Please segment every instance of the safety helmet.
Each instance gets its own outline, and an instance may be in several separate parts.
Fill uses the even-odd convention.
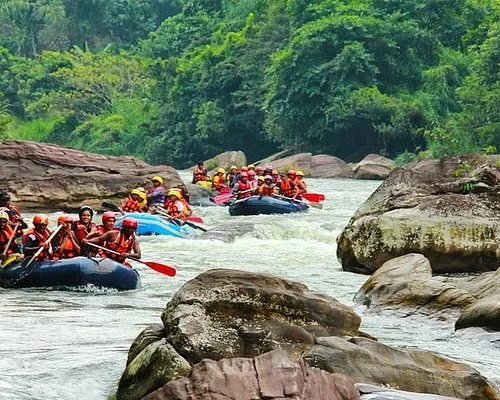
[[[246,166],[242,166],[240,169],[241,172],[245,172],[248,171],[248,167]]]
[[[153,176],[155,177],[151,178],[151,181],[156,181],[160,183],[162,186],[163,182],[164,182],[162,177],[158,176]]]
[[[122,228],[132,228],[137,229],[138,225],[138,221],[136,219],[128,217],[127,217],[123,219],[122,224]]]
[[[248,171],[248,176],[250,177],[254,177],[256,175],[255,171],[251,170]]]
[[[33,225],[47,225],[49,224],[49,220],[47,216],[44,214],[35,214],[33,218]]]
[[[57,225],[68,222],[71,223],[73,222],[73,218],[69,215],[65,214],[61,215],[60,215],[57,220]]]
[[[251,164],[249,166],[248,164],[248,169],[255,169],[255,165]]]
[[[279,174],[280,173],[276,170],[272,170],[272,175],[278,176]]]
[[[80,218],[84,211],[88,210],[90,213],[92,218],[94,214],[94,210],[91,207],[87,205],[82,205],[84,206],[81,206],[78,212],[78,216],[79,214]]]
[[[267,165],[265,169],[266,170],[271,170],[272,172],[273,168],[272,165]]]
[[[241,172],[240,174],[240,178],[248,178],[248,173],[246,172]]]
[[[259,172],[263,172],[264,170],[265,169],[261,166],[257,166],[256,168],[255,166],[255,171],[259,173]]]
[[[259,176],[258,179],[260,181],[264,181],[265,180],[264,176]]]
[[[177,199],[181,199],[181,195],[179,191],[178,190],[170,189],[167,194],[167,196],[171,196],[172,195],[176,197]]]
[[[8,221],[10,220],[9,215],[5,212],[0,212],[0,220],[2,219],[6,219],[4,220]]]
[[[226,172],[224,168],[219,168],[218,170],[217,168],[217,173],[221,173],[224,174]]]
[[[4,191],[0,192],[0,201],[6,201],[11,199],[11,198],[8,192]]]
[[[304,172],[299,170],[299,171],[296,172],[296,176],[302,176],[303,177],[304,176]]]
[[[234,165],[230,167],[231,172],[233,170],[238,170],[238,167]]]
[[[114,212],[110,211],[107,211],[103,213],[101,219],[103,224],[110,219],[115,219],[116,221],[116,214]]]
[[[132,189],[130,193],[133,194],[140,196],[144,193],[143,192],[137,188],[133,189]]]
[[[270,175],[266,175],[264,178],[264,180],[273,180],[272,176]]]
[[[288,171],[287,174],[288,175],[294,175],[294,176],[296,175],[296,171],[292,169]]]

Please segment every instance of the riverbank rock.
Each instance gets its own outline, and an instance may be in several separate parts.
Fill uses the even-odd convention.
[[[151,177],[158,175],[163,176],[165,187],[184,185],[175,169],[169,166],[153,166],[133,157],[115,157],[83,152],[51,144],[26,141],[5,141],[0,144],[0,188],[11,194],[12,202],[25,210],[76,210],[84,203],[100,209],[102,201],[117,202],[123,198],[135,187],[151,187]]]
[[[163,399],[176,400],[203,399],[208,400],[227,399],[250,400],[282,400],[286,398],[300,400],[354,400],[359,399],[359,394],[352,380],[342,374],[334,374],[305,365],[303,361],[293,361],[288,358],[286,352],[276,350],[253,358],[239,358],[223,359],[217,362],[210,360],[204,360],[195,366],[187,378],[180,378],[172,381],[156,391],[145,397],[145,400],[159,400]]]
[[[496,270],[500,260],[498,245],[500,238],[500,225],[498,217],[500,213],[500,172],[495,161],[482,157],[471,156],[465,159],[426,160],[409,167],[393,170],[384,182],[356,212],[337,240],[337,255],[344,270],[355,272],[371,274],[388,260],[409,253],[420,253],[429,259],[434,273],[461,272],[476,272]]]
[[[394,161],[385,157],[375,154],[369,154],[353,167],[354,177],[356,179],[379,180],[383,180],[387,178],[392,169],[394,169],[395,165]]]
[[[339,372],[352,377],[356,381],[414,391],[448,395],[453,392],[456,397],[471,399],[500,399],[495,391],[482,376],[466,365],[453,362],[429,352],[398,350],[378,343],[359,331],[360,319],[353,310],[330,297],[309,291],[305,285],[269,275],[224,269],[206,271],[184,285],[167,305],[162,315],[163,329],[154,326],[147,329],[136,339],[130,350],[126,368],[121,378],[117,393],[117,400],[138,400],[162,387],[152,398],[169,398],[163,390],[174,390],[182,395],[186,395],[180,388],[193,392],[204,383],[213,381],[201,375],[214,372],[213,379],[223,381],[235,369],[243,369],[245,364],[237,359],[242,357],[250,359],[279,349],[291,360],[303,360],[306,364],[334,373]],[[200,362],[204,366],[189,375],[188,370]],[[273,360],[273,370],[280,370],[283,364]],[[253,382],[253,370],[248,374],[244,373]],[[175,383],[168,383],[180,377],[187,377]],[[220,365],[228,365],[232,370],[223,369]],[[235,389],[231,383],[225,390]],[[223,359],[230,359],[219,364],[215,362]],[[271,375],[270,381],[279,376]],[[294,379],[292,373],[287,379]]]
[[[447,397],[425,393],[416,393],[398,390],[391,389],[372,385],[364,384],[355,384],[356,387],[361,395],[360,399],[363,400],[459,400],[454,397]]]
[[[429,260],[420,254],[408,254],[386,262],[366,281],[355,296],[355,301],[372,308],[391,308],[408,310],[431,316],[449,319],[459,317],[455,325],[456,329],[460,329],[475,326],[493,330],[500,331],[500,269],[494,272],[486,272],[480,275],[460,276],[433,276]]]
[[[208,171],[213,172],[218,168],[223,168],[229,171],[230,167],[233,165],[240,167],[247,164],[247,159],[245,153],[241,151],[227,151],[216,156],[210,159],[204,161],[204,166]],[[192,170],[196,167],[194,166],[190,169]]]

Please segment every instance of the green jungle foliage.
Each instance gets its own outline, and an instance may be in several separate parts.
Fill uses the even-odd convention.
[[[489,152],[500,148],[500,2],[494,0],[93,0],[0,0],[0,139],[23,139],[50,142],[106,154],[131,154],[152,163],[167,163],[183,168],[227,150],[243,150],[251,162],[280,149],[330,154],[355,162],[371,152],[395,158],[401,163],[425,157],[439,157],[474,152]]]

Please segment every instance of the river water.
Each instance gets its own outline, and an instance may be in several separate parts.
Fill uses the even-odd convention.
[[[33,289],[16,290],[0,289],[1,306],[0,355],[0,399],[65,399],[106,399],[114,390],[125,365],[128,350],[133,340],[148,324],[159,323],[162,310],[176,290],[187,281],[207,269],[221,267],[269,273],[304,283],[311,289],[327,294],[354,308],[362,318],[361,330],[370,333],[386,344],[431,350],[472,365],[496,384],[500,386],[500,335],[486,333],[479,329],[468,329],[455,334],[452,320],[446,321],[412,315],[404,318],[388,311],[375,313],[352,302],[353,296],[368,277],[342,271],[336,257],[336,238],[355,211],[378,186],[381,182],[369,181],[308,179],[310,191],[326,194],[327,199],[322,210],[311,208],[306,214],[245,217],[230,217],[225,207],[195,207],[195,213],[205,218],[204,226],[211,228],[230,221],[250,221],[255,223],[254,230],[231,243],[195,238],[187,240],[164,237],[141,237],[143,260],[157,261],[176,267],[178,272],[176,278],[168,278],[138,263],[143,288],[129,292],[119,292],[82,288],[77,291],[61,291]]]

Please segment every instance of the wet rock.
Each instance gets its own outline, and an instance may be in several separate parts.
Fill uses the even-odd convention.
[[[183,400],[203,398],[207,400],[226,399],[251,400],[282,400],[286,398],[300,400],[355,400],[360,398],[352,380],[342,374],[333,374],[306,365],[301,361],[291,361],[285,352],[277,350],[252,358],[241,358],[223,359],[217,362],[210,360],[205,360],[194,366],[188,378],[180,378],[173,381],[147,396],[144,400]]]
[[[500,225],[496,222],[500,211],[500,172],[495,164],[482,158],[465,160],[455,158],[417,163],[412,167],[393,170],[384,182],[356,212],[337,240],[337,255],[344,270],[370,274],[390,259],[409,253],[420,253],[430,260],[434,273],[465,272],[476,272],[496,270],[500,257],[497,244],[500,238]],[[482,181],[490,186],[490,190],[473,193],[473,188]]]
[[[368,154],[365,158],[355,165],[353,169],[355,179],[369,179],[376,180],[378,179],[383,180],[387,178],[392,169],[394,169],[395,165],[394,161],[385,157],[375,154]]]
[[[484,298],[478,301],[466,308],[457,321],[455,325],[455,329],[461,329],[473,326],[486,328],[497,331],[500,331],[500,292],[494,296]]]
[[[459,400],[455,397],[448,397],[426,393],[415,393],[406,391],[396,390],[388,388],[365,384],[358,384],[355,385],[361,395],[360,400]]]
[[[197,206],[215,206],[215,204],[209,200],[212,195],[212,190],[203,187],[199,185],[190,183],[186,183],[186,188],[189,194],[189,204]]]
[[[465,364],[456,362],[427,351],[395,349],[376,341],[365,338],[355,337],[348,340],[336,337],[317,338],[317,344],[304,354],[303,359],[308,364],[332,372],[341,373],[353,378],[355,382],[387,386],[396,389],[413,392],[435,394],[471,400],[480,399],[499,399],[499,393],[489,384],[487,380],[471,367]]]
[[[150,178],[156,175],[163,176],[165,187],[184,185],[175,168],[167,166],[152,166],[136,158],[124,156],[118,157],[101,155],[79,151],[51,144],[23,141],[7,141],[0,143],[0,188],[10,193],[13,203],[26,210],[46,210],[77,209],[84,203],[99,209],[102,201],[117,202],[127,195],[132,188],[141,186],[147,188],[152,186]]]
[[[310,176],[314,178],[353,178],[354,174],[351,167],[344,161],[337,157],[329,155],[319,154],[321,155],[314,155],[311,159]]]

